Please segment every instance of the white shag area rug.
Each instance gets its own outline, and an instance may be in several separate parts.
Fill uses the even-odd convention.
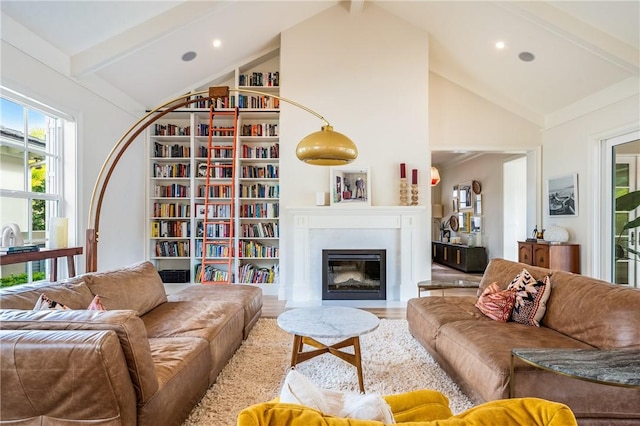
[[[219,375],[215,384],[210,387],[201,401],[193,410],[182,426],[235,426],[238,413],[245,407],[270,400],[278,396],[290,363],[293,336],[277,327],[276,319],[259,319],[249,336]],[[472,400],[465,396],[428,353],[409,333],[407,321],[382,319],[378,328],[360,337],[361,345],[364,386],[367,393],[383,395],[399,393],[419,389],[435,389],[449,397],[451,410],[456,414],[473,406]],[[322,388],[343,391],[358,392],[356,368],[329,353],[297,365],[296,369]]]

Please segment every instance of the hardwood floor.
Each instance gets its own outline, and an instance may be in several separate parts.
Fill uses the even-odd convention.
[[[468,274],[437,264],[433,264],[432,269],[432,279],[445,280],[453,280],[462,279],[476,281],[480,281],[482,274]],[[277,296],[263,296],[263,302],[262,317],[267,318],[275,318],[281,313],[288,309],[284,300],[278,300]],[[362,307],[359,308],[371,312],[380,318],[393,319],[402,319],[406,318],[406,306],[389,306],[387,307]],[[476,289],[462,289],[460,290],[447,290],[444,295],[476,295]],[[434,296],[439,296],[442,292],[438,291]]]

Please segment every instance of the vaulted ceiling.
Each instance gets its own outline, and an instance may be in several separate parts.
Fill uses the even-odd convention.
[[[370,7],[379,7],[430,34],[430,67],[432,71],[542,127],[574,106],[588,100],[593,103],[638,90],[640,70],[640,1],[533,1],[529,2],[447,1],[389,1],[367,0],[335,1],[152,1],[27,1],[1,0],[2,39],[34,55],[42,55],[42,45],[52,45],[49,56],[56,55],[55,66],[88,87],[103,91],[108,87],[126,94],[143,108],[150,108],[227,73],[243,61],[278,45],[281,32],[331,7],[342,7],[346,13],[360,14]],[[195,59],[186,63],[181,58],[187,52],[196,52]],[[533,56],[533,61],[524,61],[518,57],[524,52]],[[219,48],[211,46],[214,39],[222,41]],[[504,49],[495,48],[498,41],[504,42]]]

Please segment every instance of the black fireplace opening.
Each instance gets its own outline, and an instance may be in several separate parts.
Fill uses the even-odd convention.
[[[386,300],[386,250],[368,249],[322,249],[322,300]]]

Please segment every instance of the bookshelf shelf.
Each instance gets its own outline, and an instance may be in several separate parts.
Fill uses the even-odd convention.
[[[204,240],[215,245],[217,239],[229,241],[229,229],[222,225],[211,225],[211,214],[205,227],[204,222],[204,210],[207,173],[213,173],[209,179],[209,203],[215,203],[218,209],[225,203],[234,203],[235,216],[231,218],[222,211],[213,213],[215,220],[231,219],[235,228],[234,247],[235,256],[232,260],[231,271],[225,271],[222,261],[210,274],[223,276],[230,273],[234,283],[253,284],[265,289],[265,294],[276,295],[279,275],[279,219],[279,103],[277,99],[247,92],[234,94],[216,103],[215,112],[232,111],[238,106],[237,131],[233,135],[233,123],[227,124],[224,120],[214,123],[212,142],[216,146],[230,146],[236,140],[236,158],[230,156],[231,151],[221,148],[212,155],[212,164],[219,163],[221,167],[207,169],[209,134],[209,107],[204,100],[165,115],[149,128],[148,134],[147,258],[154,262],[158,270],[188,270],[189,283],[198,283],[202,260]],[[276,50],[240,66],[231,73],[194,91],[211,86],[227,86],[279,95],[279,54]],[[230,164],[235,165],[234,198],[227,192],[231,176],[226,175],[230,169],[221,166]],[[221,247],[217,252],[207,253],[207,259],[224,260],[230,257]],[[248,255],[240,250],[243,246],[253,254],[270,254],[260,256]],[[162,226],[173,231],[161,234]]]

